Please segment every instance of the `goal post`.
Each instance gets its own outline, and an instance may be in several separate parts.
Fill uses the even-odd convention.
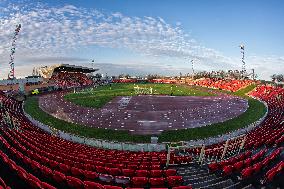
[[[138,86],[134,86],[134,93],[137,94],[153,94],[153,88],[152,87],[146,88],[148,87],[140,87],[137,85]]]

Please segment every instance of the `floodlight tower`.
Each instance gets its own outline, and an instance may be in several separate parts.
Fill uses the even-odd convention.
[[[94,66],[95,60],[94,59],[90,62],[93,62],[91,64],[93,68]]]
[[[241,59],[242,63],[242,76],[243,78],[246,73],[246,64],[244,59],[245,57],[245,49],[243,44],[240,45],[240,46],[242,57]]]
[[[11,50],[10,59],[9,63],[10,67],[10,71],[8,75],[8,79],[14,79],[15,77],[14,62],[14,56],[16,48],[16,41],[21,28],[21,24],[18,24],[16,27],[12,41],[12,45]]]
[[[195,72],[194,71],[194,60],[192,58],[191,62],[192,70],[192,79],[194,79]]]

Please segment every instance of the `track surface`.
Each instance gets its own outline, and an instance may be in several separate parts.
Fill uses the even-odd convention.
[[[158,95],[148,96],[142,96],[116,97],[102,108],[100,109],[96,109],[79,106],[64,100],[64,93],[60,93],[50,94],[39,97],[39,104],[41,109],[55,117],[67,121],[82,124],[90,127],[103,128],[118,130],[127,130],[133,134],[139,134],[143,135],[148,134],[159,134],[165,130],[173,130],[205,126],[214,123],[222,122],[233,118],[245,112],[248,107],[248,104],[246,100],[233,96],[226,95],[201,97],[202,96],[162,96]]]

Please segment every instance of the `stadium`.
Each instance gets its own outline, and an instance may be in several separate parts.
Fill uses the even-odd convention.
[[[245,47],[242,43],[238,48],[241,53],[241,69],[237,70],[229,63],[229,69],[224,68],[212,71],[209,67],[201,68],[196,59],[189,59],[191,68],[184,70],[187,74],[176,74],[174,67],[169,67],[172,73],[169,77],[151,63],[145,68],[146,74],[117,73],[110,76],[93,60],[87,66],[80,63],[75,64],[68,56],[63,64],[52,57],[38,58],[32,72],[16,79],[17,71],[21,69],[14,61],[16,53],[16,45],[26,25],[18,24],[13,30],[12,46],[9,50],[10,56],[9,68],[2,71],[9,76],[0,81],[0,189],[141,189],[279,189],[284,188],[284,87],[283,74],[274,74],[271,81],[262,80],[257,77],[258,72],[254,69],[247,69],[245,54]],[[94,10],[90,12],[72,7],[55,8],[49,9],[56,12],[51,18],[58,13],[60,20],[76,15],[82,19],[80,11],[86,14],[89,23],[95,14],[100,20],[107,20],[102,26],[110,27],[108,20],[114,17],[117,22],[122,16],[113,13],[111,17],[105,18]],[[103,41],[104,35],[110,35],[114,32],[102,29],[97,41],[92,43],[96,44],[102,41],[102,50],[108,42]],[[67,40],[59,48],[64,50],[75,35],[82,35],[83,29]],[[170,26],[160,19],[159,29]],[[41,9],[46,5],[41,5],[39,9],[44,17],[49,12]],[[151,46],[150,50],[164,53],[162,48],[158,50]],[[58,35],[53,30],[51,34],[46,30],[46,36]],[[24,59],[33,53],[21,55],[24,61],[33,59]],[[134,49],[131,40],[124,43]],[[142,18],[135,17],[136,27]],[[123,22],[129,23],[132,18],[128,16]],[[154,23],[153,19],[147,18],[150,25]],[[76,38],[78,47],[82,38]],[[19,45],[31,47],[28,42]],[[117,47],[114,39],[111,48]],[[119,70],[128,68],[125,63]],[[141,51],[143,45],[136,41]],[[149,72],[154,67],[157,74]],[[61,24],[67,26],[70,20]],[[61,42],[51,40],[52,44]],[[50,58],[52,63],[45,64]],[[172,37],[177,40],[183,37]],[[126,41],[126,37],[118,43]],[[87,53],[79,50],[79,54]],[[86,41],[92,40],[87,36]],[[148,40],[142,39],[143,44]],[[61,14],[67,10],[68,14]],[[173,51],[169,49],[169,56]],[[47,43],[43,39],[42,44]]]
[[[283,129],[284,88],[262,84],[256,80],[244,79],[198,78],[183,78],[131,79],[119,78],[106,81],[97,81],[86,75],[99,70],[66,64],[40,68],[36,71],[41,75],[35,78],[28,78],[22,81],[6,80],[15,84],[2,85],[1,100],[1,149],[2,173],[9,172],[9,174],[1,174],[2,182],[14,188],[174,188],[250,188],[263,186],[274,187],[282,186],[283,166]],[[16,99],[14,93],[18,91],[26,97]],[[254,179],[261,178],[261,184]],[[30,93],[37,88],[38,93]]]

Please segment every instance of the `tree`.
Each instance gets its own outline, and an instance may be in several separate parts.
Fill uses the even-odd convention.
[[[282,74],[274,74],[271,76],[272,82],[283,82],[284,80],[284,75]]]
[[[119,74],[118,78],[124,78],[124,74]]]
[[[96,73],[95,76],[95,78],[101,79],[102,77],[103,76],[99,73]]]

